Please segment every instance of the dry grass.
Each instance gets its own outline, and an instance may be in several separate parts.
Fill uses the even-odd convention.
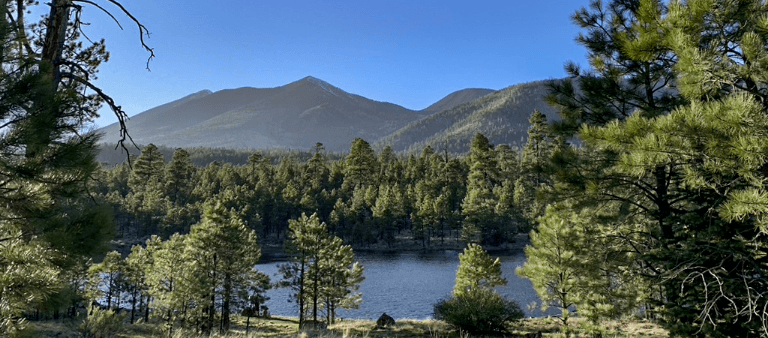
[[[230,331],[223,336],[215,332],[211,337],[221,338],[284,337],[309,338],[372,338],[395,337],[464,338],[470,336],[465,333],[456,331],[447,323],[434,320],[399,320],[395,326],[377,330],[375,322],[367,320],[342,320],[331,326],[326,330],[313,330],[299,331],[297,318],[275,317],[268,319],[251,319],[249,333],[246,337],[246,318],[235,317]],[[520,321],[509,327],[513,337],[524,337],[526,333],[542,331],[544,337],[552,338],[565,337],[565,331],[571,331],[570,337],[589,337],[579,328],[584,319],[576,318],[569,320],[568,330],[563,330],[559,318],[534,318]],[[631,337],[654,338],[667,337],[667,332],[653,323],[642,321],[625,322],[614,321],[604,323],[603,327],[605,331],[604,338],[627,338]],[[46,337],[69,338],[79,337],[77,328],[82,321],[76,320],[32,322],[35,337]],[[162,323],[152,322],[131,325],[126,323],[122,332],[116,334],[115,337],[127,338],[168,337],[168,333]],[[188,330],[174,330],[171,338],[203,338],[200,335]]]
[[[585,318],[573,318],[569,319],[567,329],[563,327],[559,318],[547,317],[549,318],[531,318],[520,321],[509,330],[514,334],[523,336],[527,333],[542,332],[544,337],[566,337],[565,332],[570,332],[570,337],[591,337],[584,332],[583,325],[587,324]],[[601,323],[601,327],[604,331],[603,338],[627,338],[631,337],[656,338],[667,338],[669,333],[658,325],[651,322],[640,320],[635,320],[631,321],[608,321]]]

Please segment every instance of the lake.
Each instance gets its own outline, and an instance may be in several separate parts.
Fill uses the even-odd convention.
[[[443,251],[426,253],[416,252],[388,253],[356,253],[356,258],[364,267],[365,281],[361,284],[362,302],[359,309],[351,310],[337,310],[337,318],[376,319],[384,312],[395,318],[426,319],[432,317],[434,303],[449,296],[455,281],[455,274],[459,264],[458,251]],[[529,280],[517,276],[514,270],[525,262],[525,254],[519,253],[500,256],[503,275],[508,281],[508,285],[496,288],[499,293],[518,303],[528,316],[541,316],[545,314],[540,311],[538,304],[532,312],[527,306],[533,302],[541,303]],[[267,303],[271,314],[283,316],[298,316],[298,304],[288,302],[290,291],[286,289],[274,289],[267,292],[270,299]],[[278,271],[278,265],[285,262],[271,262],[257,265],[256,269],[269,275],[276,282],[280,277],[275,275]],[[545,315],[554,314],[550,308]]]

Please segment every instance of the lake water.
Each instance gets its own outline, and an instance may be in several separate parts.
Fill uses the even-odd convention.
[[[362,284],[359,291],[363,294],[360,308],[348,311],[341,309],[337,311],[337,318],[376,319],[384,312],[395,318],[427,319],[432,317],[434,303],[449,296],[455,281],[455,274],[459,264],[458,251],[444,251],[427,253],[411,252],[385,254],[379,253],[374,254],[360,253],[356,254],[356,258],[364,267],[365,280]],[[514,270],[525,262],[525,256],[522,252],[518,254],[500,256],[503,275],[508,281],[508,285],[496,288],[501,295],[517,302],[528,316],[541,316],[545,314],[538,310],[539,305],[532,311],[527,308],[532,302],[541,303],[529,280],[517,276]],[[270,299],[267,303],[271,314],[283,316],[298,316],[298,304],[288,302],[290,291],[286,289],[274,289],[267,292]],[[269,275],[274,282],[280,279],[277,266],[285,262],[271,262],[257,265],[257,269]],[[553,314],[549,311],[545,315]]]

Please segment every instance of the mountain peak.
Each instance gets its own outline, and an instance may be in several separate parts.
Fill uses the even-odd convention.
[[[343,95],[348,96],[346,92],[335,86],[334,86],[327,82],[312,76],[307,76],[296,82],[298,84],[304,84],[304,83],[313,85],[318,87],[322,90],[332,95],[337,96]]]

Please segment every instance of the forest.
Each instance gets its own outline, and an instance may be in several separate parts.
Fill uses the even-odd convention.
[[[203,160],[194,164],[190,150],[176,149],[168,158],[156,145],[146,145],[138,155],[119,165],[98,165],[98,135],[83,131],[102,103],[112,108],[124,129],[125,112],[90,80],[107,55],[103,41],[80,44],[79,15],[92,1],[54,0],[49,19],[31,38],[24,14],[33,1],[3,2],[0,52],[0,118],[3,122],[0,150],[0,332],[12,337],[26,334],[29,321],[87,313],[81,330],[94,336],[120,319],[109,308],[130,308],[130,320],[158,320],[171,332],[177,324],[207,335],[216,329],[226,332],[236,311],[249,318],[261,312],[263,290],[270,284],[290,288],[301,321],[333,323],[335,308],[354,307],[359,300],[357,289],[364,267],[354,263],[354,249],[390,247],[405,241],[428,249],[449,238],[465,244],[452,297],[434,306],[437,318],[464,320],[493,303],[499,315],[477,323],[500,335],[522,312],[491,289],[500,282],[497,263],[482,248],[503,245],[521,232],[530,234],[525,263],[516,273],[530,279],[544,306],[559,309],[563,333],[568,336],[572,317],[580,317],[581,332],[600,338],[607,321],[645,319],[661,325],[672,337],[768,337],[768,104],[768,3],[756,0],[597,0],[571,17],[581,30],[576,40],[589,51],[589,68],[566,64],[570,79],[550,83],[548,99],[561,118],[549,123],[541,112],[531,112],[527,143],[520,148],[491,144],[483,134],[475,134],[467,154],[457,155],[425,146],[419,154],[398,154],[388,147],[376,152],[366,140],[356,139],[346,154],[327,154],[319,143],[311,153],[281,156],[255,151],[236,164]],[[284,246],[288,257],[275,284],[251,268],[268,245]],[[144,49],[145,27],[122,6],[115,7],[139,28]],[[119,240],[131,244],[130,252],[111,251]]]
[[[289,221],[303,214],[316,214],[320,221],[328,224],[328,230],[348,243],[360,248],[378,244],[390,246],[403,231],[423,248],[429,248],[433,241],[453,238],[495,246],[508,242],[519,232],[531,228],[525,216],[532,214],[534,191],[529,178],[537,176],[552,147],[544,134],[546,119],[538,112],[533,118],[532,143],[519,151],[503,145],[493,147],[481,133],[473,139],[469,156],[453,157],[445,153],[441,154],[428,147],[418,156],[403,157],[386,148],[377,154],[365,140],[358,139],[353,142],[349,154],[338,160],[329,159],[320,143],[307,161],[300,162],[291,154],[273,162],[259,152],[252,153],[244,165],[214,162],[202,167],[193,166],[188,151],[178,148],[168,162],[155,145],[149,144],[134,161],[99,170],[90,188],[95,197],[109,206],[114,217],[118,239],[141,238],[156,234],[166,238],[175,233],[188,234],[191,225],[199,222],[205,205],[219,203],[236,212],[250,229],[256,231],[262,241],[282,244],[287,233]]]

